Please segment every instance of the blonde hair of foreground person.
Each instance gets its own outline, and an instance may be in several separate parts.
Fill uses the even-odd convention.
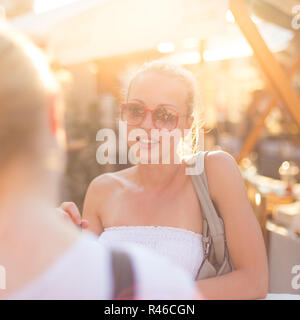
[[[62,122],[62,108],[63,104],[60,95],[60,89],[52,74],[44,57],[40,50],[24,37],[10,29],[4,24],[0,24],[0,33],[1,37],[0,48],[0,84],[1,82],[0,91],[1,114],[0,121],[0,141],[1,145],[0,154],[0,162],[2,166],[10,163],[12,159],[19,158],[29,162],[35,167],[34,171],[38,171],[39,167],[36,168],[37,160],[46,159],[43,163],[43,169],[47,168],[51,171],[55,171],[62,172],[64,168],[64,152],[59,152],[63,149],[65,142],[64,135],[64,131],[58,124]],[[54,162],[56,156],[60,156],[59,161]]]
[[[0,179],[0,265],[6,269],[6,288],[0,291],[0,298],[9,299],[111,299],[112,283],[111,257],[108,249],[96,242],[92,235],[80,234],[75,226],[64,220],[55,212],[54,205],[57,199],[58,189],[58,181],[64,166],[64,133],[59,124],[62,117],[62,113],[58,87],[41,52],[25,38],[13,32],[6,25],[0,25]],[[137,299],[196,299],[196,290],[193,281],[181,269],[174,267],[167,261],[159,259],[153,254],[138,248],[123,248],[131,257],[136,277]]]

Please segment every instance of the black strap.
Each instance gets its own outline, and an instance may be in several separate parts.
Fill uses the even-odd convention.
[[[134,273],[132,264],[131,259],[127,253],[117,249],[112,249],[111,254],[112,264],[113,282],[114,280],[112,299],[115,300],[128,300],[135,299],[135,284]]]

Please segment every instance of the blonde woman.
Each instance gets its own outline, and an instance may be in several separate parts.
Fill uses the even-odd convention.
[[[126,291],[126,297],[141,299],[196,299],[196,290],[192,279],[179,268],[171,265],[168,261],[133,246],[125,250],[112,251],[97,242],[91,234],[81,234],[75,226],[65,221],[59,215],[54,214],[58,193],[58,180],[63,171],[64,156],[63,147],[64,132],[61,124],[62,102],[59,96],[60,91],[41,52],[26,39],[0,24],[0,187],[0,253],[1,277],[0,299],[110,299],[124,297]],[[131,282],[119,282],[125,271],[133,277]],[[114,270],[118,270],[120,278],[114,278]],[[3,270],[6,270],[6,280],[4,275]]]
[[[85,200],[82,220],[74,203],[64,202],[61,207],[76,223],[88,228],[98,236],[100,242],[112,244],[119,243],[136,243],[144,247],[151,248],[186,270],[195,278],[203,259],[201,239],[202,235],[202,216],[201,207],[190,177],[185,174],[186,163],[176,164],[172,155],[170,164],[139,164],[116,173],[104,174],[94,179],[89,186]],[[249,299],[264,298],[268,289],[268,267],[264,243],[260,228],[248,200],[243,180],[238,167],[233,157],[224,151],[212,151],[205,157],[204,165],[209,187],[209,194],[224,223],[229,251],[235,270],[228,274],[213,278],[197,281],[197,285],[206,299]],[[144,65],[131,80],[125,102],[121,108],[121,118],[127,121],[128,136],[134,129],[143,129],[148,135],[143,138],[138,138],[134,141],[128,142],[129,146],[138,142],[141,150],[153,150],[161,147],[162,139],[151,139],[151,129],[181,130],[190,129],[194,123],[200,123],[195,102],[195,82],[191,73],[180,67],[160,62],[152,62]],[[171,143],[169,153],[177,146]]]

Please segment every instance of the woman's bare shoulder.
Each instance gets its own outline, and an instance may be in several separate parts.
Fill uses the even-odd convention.
[[[205,161],[205,166],[208,170],[213,169],[220,169],[222,168],[226,170],[227,169],[237,167],[237,164],[235,158],[229,153],[225,151],[221,150],[216,150],[214,151],[209,151],[207,155]]]
[[[225,151],[221,150],[217,150],[215,151],[210,151],[207,155],[205,159],[205,169],[208,181],[210,193],[212,198],[216,198],[215,197],[218,193],[219,195],[220,187],[228,186],[231,185],[231,187],[238,178],[239,181],[241,177],[240,173],[239,168],[235,159],[232,155]]]
[[[126,187],[132,183],[134,179],[133,179],[135,167],[131,167],[118,171],[114,172],[110,172],[102,174],[93,179],[90,184],[88,190],[89,193],[93,193],[95,192],[98,194],[100,191],[102,194],[106,194],[118,188],[122,188]]]

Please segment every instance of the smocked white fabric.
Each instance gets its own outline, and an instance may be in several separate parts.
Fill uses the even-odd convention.
[[[142,247],[150,248],[161,255],[166,257],[174,263],[180,266],[188,272],[195,280],[200,266],[203,259],[202,235],[186,229],[173,227],[161,226],[117,226],[105,228],[103,233],[99,236],[99,241],[110,245],[119,244],[134,243]]]

